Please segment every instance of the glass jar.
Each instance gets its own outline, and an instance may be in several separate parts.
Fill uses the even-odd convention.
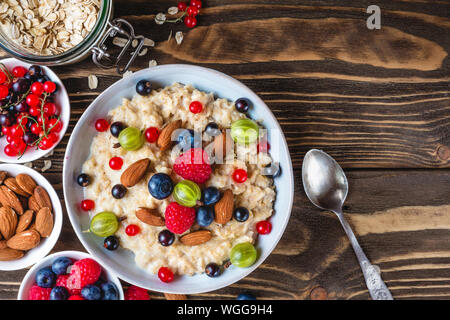
[[[144,42],[144,36],[135,36],[133,27],[126,20],[120,19],[112,19],[113,15],[113,5],[111,0],[101,0],[97,21],[91,32],[77,45],[70,49],[60,54],[54,55],[36,55],[25,50],[9,38],[0,30],[0,47],[12,56],[20,60],[33,64],[52,66],[72,64],[80,61],[91,55],[95,64],[103,68],[112,68],[116,67],[119,74],[126,72],[131,64],[135,59],[143,46]],[[116,57],[107,52],[108,49],[106,45],[108,38],[117,36],[116,35],[127,39],[128,41]],[[124,54],[130,47],[135,39],[139,42],[129,60],[124,62]]]

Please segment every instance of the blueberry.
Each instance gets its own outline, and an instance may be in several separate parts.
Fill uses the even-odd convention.
[[[159,233],[158,238],[158,240],[162,246],[168,246],[172,245],[175,239],[175,237],[173,233],[168,230],[163,230]]]
[[[237,296],[236,300],[256,300],[256,297],[253,295],[249,293],[242,293]]]
[[[206,205],[210,205],[215,203],[219,201],[221,197],[221,194],[219,190],[215,187],[207,187],[207,188],[203,190],[202,199],[203,203]]]
[[[205,271],[205,273],[210,277],[217,277],[221,274],[221,270],[220,266],[214,263],[210,263],[206,266]]]
[[[113,197],[117,199],[121,199],[122,198],[126,195],[127,191],[127,188],[121,184],[118,184],[113,187],[111,192]]]
[[[202,227],[206,227],[210,225],[213,221],[215,216],[214,211],[214,209],[210,206],[200,206],[197,210],[196,217],[196,221],[198,225]]]
[[[114,137],[118,137],[120,133],[126,126],[121,122],[115,122],[111,124],[110,128],[110,132]]]
[[[100,300],[102,297],[102,292],[100,288],[94,285],[87,285],[81,290],[81,294],[85,299],[90,300]]]
[[[68,273],[67,272],[67,268],[71,265],[74,263],[73,262],[70,258],[66,257],[58,257],[52,264],[52,270],[55,274],[59,275]]]
[[[171,195],[172,192],[174,187],[171,178],[166,174],[162,173],[158,173],[154,175],[151,178],[148,183],[148,188],[151,195],[155,198],[161,200],[166,198]]]
[[[91,180],[89,175],[82,173],[77,178],[77,182],[80,186],[85,187],[89,185]]]
[[[210,136],[218,136],[222,133],[217,124],[213,122],[210,123],[209,122],[205,129],[206,134]]]
[[[56,275],[53,273],[52,268],[48,267],[47,267],[40,269],[37,273],[35,279],[36,283],[39,287],[46,288],[52,288],[55,283],[56,279]]]
[[[55,286],[51,291],[50,296],[50,300],[66,300],[69,298],[69,294],[68,290],[64,287],[60,286]]]
[[[249,210],[243,207],[239,207],[235,209],[234,210],[233,215],[236,221],[243,222],[247,220],[249,216]]]
[[[103,296],[102,300],[119,300],[119,296],[117,287],[116,286],[116,285],[111,282],[106,282],[101,285],[101,289],[103,294],[102,296]]]
[[[152,90],[152,86],[150,82],[147,80],[140,80],[136,85],[136,91],[139,95],[146,96],[150,94]]]
[[[177,131],[179,131],[179,133],[176,142],[177,142],[182,151],[186,151],[192,148],[201,148],[202,146],[201,134],[197,132],[197,138],[195,131],[191,129],[182,129]]]
[[[104,241],[104,247],[107,249],[112,251],[118,249],[119,245],[119,239],[116,237],[112,235],[113,236],[108,236]]]
[[[237,111],[242,113],[246,113],[252,105],[251,101],[249,99],[245,98],[240,98],[235,101],[235,107]]]

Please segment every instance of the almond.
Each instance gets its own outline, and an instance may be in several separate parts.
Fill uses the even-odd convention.
[[[7,247],[7,243],[6,245],[7,241],[6,240],[2,240],[1,242],[0,240],[0,249],[8,248]]]
[[[35,211],[33,212],[38,212],[40,209],[40,207],[36,200],[34,196],[31,196],[28,200],[28,207],[29,209]]]
[[[162,130],[159,136],[157,142],[157,146],[161,149],[159,150],[164,151],[170,148],[173,142],[172,139],[172,133],[177,129],[181,128],[182,122],[181,120],[177,120],[175,121],[169,122]]]
[[[22,232],[15,235],[7,241],[7,244],[9,248],[13,249],[26,251],[32,249],[38,245],[40,241],[40,236],[38,232],[34,230],[28,230]]]
[[[149,167],[150,163],[150,159],[145,158],[138,161],[129,166],[122,174],[120,179],[122,186],[123,184],[126,188],[131,187],[135,185],[143,178],[147,171]]]
[[[0,185],[3,184],[4,181],[8,175],[7,172],[3,171],[0,171]]]
[[[6,179],[5,178],[4,184],[10,189],[17,194],[23,196],[29,196],[29,194],[22,189],[18,184],[15,178],[14,177],[10,177]]]
[[[215,219],[216,223],[220,224],[224,224],[228,222],[230,220],[232,216],[234,203],[234,199],[232,191],[228,188],[223,194],[222,198],[215,205]]]
[[[30,176],[26,174],[18,174],[15,178],[17,183],[21,189],[30,195],[32,195],[34,191],[34,190],[37,186],[37,185],[33,178]]]
[[[23,207],[16,194],[7,187],[3,185],[1,186],[0,187],[0,202],[3,206],[7,206],[10,207],[15,210],[16,213],[20,215],[23,214]]]
[[[33,220],[34,216],[34,211],[32,210],[26,210],[24,214],[19,217],[19,219],[16,230],[16,233],[19,233],[26,230],[30,225]]]
[[[47,192],[43,187],[39,186],[37,186],[34,190],[33,195],[35,200],[39,207],[39,209],[46,207],[50,209],[51,212],[52,210],[52,204],[49,196]],[[35,209],[30,208],[32,207],[29,208],[33,210]],[[37,209],[36,213],[38,211]]]
[[[7,261],[16,260],[21,258],[24,256],[24,252],[17,250],[9,248],[3,248],[5,249],[0,249],[0,261]]]
[[[7,240],[11,238],[15,233],[16,228],[18,219],[16,214],[10,207],[6,206],[0,208],[0,231],[5,240]]]
[[[210,240],[212,236],[210,231],[208,230],[201,230],[193,232],[192,232],[181,237],[180,240],[184,245],[192,246],[199,245],[206,242]]]
[[[154,210],[147,208],[146,208],[141,207],[136,209],[136,213],[135,213],[137,218],[144,223],[154,226],[164,226],[165,224],[164,219],[160,216],[156,210]]]
[[[42,237],[46,238],[46,237],[50,236],[51,233],[53,229],[53,216],[49,208],[48,207],[44,207],[37,212],[35,221],[36,223],[36,229]]]
[[[232,150],[233,145],[233,141],[230,135],[229,135],[225,132],[224,132],[220,135],[215,137],[214,142],[214,153],[216,158],[219,159],[224,159],[228,153]]]
[[[164,293],[165,298],[168,300],[187,300],[187,299],[186,295],[180,294]]]

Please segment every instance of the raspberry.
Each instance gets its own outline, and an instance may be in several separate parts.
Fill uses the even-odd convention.
[[[171,202],[167,207],[165,211],[165,223],[167,228],[174,233],[178,234],[182,234],[192,226],[195,220],[195,208],[185,207],[175,202]]]
[[[77,295],[81,293],[81,291],[80,289],[70,288],[69,289],[68,282],[69,275],[58,275],[57,277],[55,286],[61,286],[67,289],[68,290],[70,295]]]
[[[67,287],[73,295],[73,290],[80,290],[87,285],[94,284],[98,280],[100,276],[102,271],[101,266],[97,262],[90,258],[86,258],[78,261],[73,264],[70,275],[67,281]]]
[[[207,153],[203,149],[199,148],[193,148],[178,157],[175,161],[173,168],[176,173],[185,179],[193,181],[199,184],[205,183],[209,179],[212,170],[209,161]]]
[[[131,285],[131,286],[127,287],[129,288],[125,291],[124,296],[125,300],[150,300],[150,297],[146,289]]]
[[[85,300],[82,296],[78,295],[73,295],[69,297],[68,300]]]
[[[42,288],[36,285],[33,285],[30,289],[29,293],[28,300],[50,300],[50,295],[52,288]]]

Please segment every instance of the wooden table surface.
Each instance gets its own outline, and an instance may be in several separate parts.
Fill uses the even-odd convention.
[[[282,126],[288,142],[295,174],[295,200],[290,222],[279,244],[264,264],[246,278],[226,288],[211,293],[188,296],[192,299],[231,299],[244,290],[252,292],[260,299],[306,299],[327,297],[331,299],[370,299],[363,277],[352,249],[336,217],[313,207],[306,198],[301,183],[301,164],[305,153],[312,148],[320,148],[332,155],[344,168],[349,179],[350,190],[344,211],[369,259],[379,268],[395,299],[450,299],[450,139],[449,56],[450,2],[421,0],[380,0],[376,1],[332,0],[311,1],[279,0],[205,0],[197,28],[189,30],[182,24],[156,25],[153,20],[156,14],[176,4],[176,0],[115,0],[115,16],[131,21],[138,33],[157,41],[156,47],[137,60],[131,70],[145,69],[153,58],[160,64],[179,63],[195,64],[219,70],[243,82],[258,94],[269,106]],[[63,157],[70,134],[81,115],[95,97],[120,78],[111,70],[101,70],[88,59],[74,65],[54,68],[67,87],[72,105],[72,115],[68,132],[51,157],[53,166],[44,175],[53,183],[63,202],[61,177]],[[14,299],[26,270],[0,273],[0,299]],[[54,251],[71,249],[83,250],[65,213],[63,231]],[[381,30],[368,30],[366,7],[376,3],[381,9]],[[177,45],[174,39],[167,40],[171,30],[185,32],[183,44]],[[91,73],[99,77],[99,87],[94,90],[89,90],[87,78]],[[43,167],[42,159],[34,162],[36,168]],[[154,299],[163,299],[162,294],[152,293]]]

